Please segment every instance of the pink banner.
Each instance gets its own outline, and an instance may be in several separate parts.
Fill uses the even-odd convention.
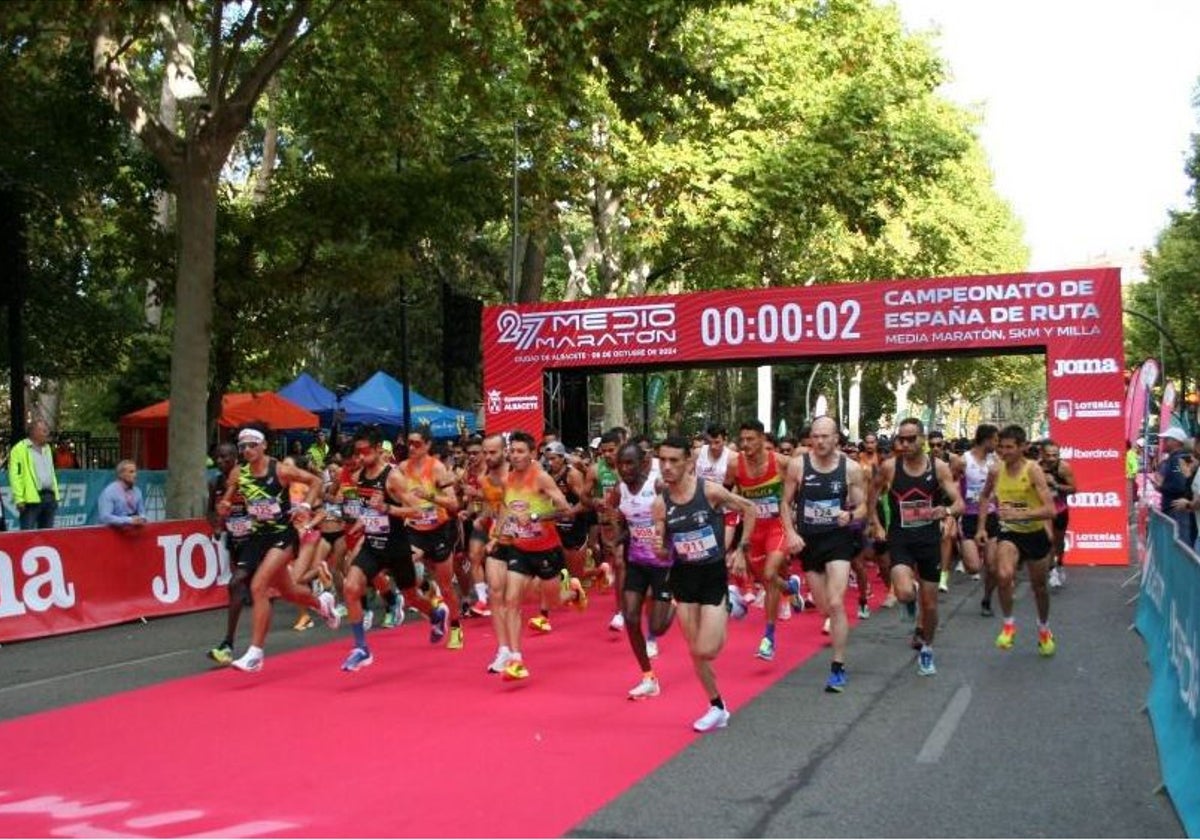
[[[1177,393],[1174,383],[1168,382],[1164,387],[1162,399],[1160,404],[1159,419],[1159,433],[1165,432],[1173,423],[1173,417],[1176,405]]]
[[[487,307],[484,318],[486,428],[497,433],[521,429],[539,436],[544,426],[543,373],[548,370],[628,371],[728,364],[758,365],[787,360],[835,358],[841,360],[941,355],[1045,354],[1050,433],[1075,472],[1080,490],[1071,501],[1070,563],[1125,564],[1129,562],[1123,444],[1123,329],[1119,270],[1101,268],[1022,274],[699,292],[693,294]]]
[[[148,617],[174,614],[224,606],[229,598],[225,586],[230,577],[228,556],[212,538],[210,526],[205,520],[175,520],[133,528],[95,527],[0,533],[0,643],[77,631]]]
[[[1144,419],[1146,388],[1142,385],[1141,374],[1142,366],[1138,365],[1133,368],[1126,389],[1124,409],[1125,429],[1125,440],[1131,443],[1135,441],[1141,436]]]

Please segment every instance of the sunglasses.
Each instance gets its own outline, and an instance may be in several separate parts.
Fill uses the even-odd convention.
[[[369,445],[356,445],[354,449],[355,453],[360,454],[369,454],[373,449],[373,447]]]
[[[250,442],[243,442],[237,444],[237,450],[242,451],[247,449],[258,448],[262,446],[262,443]]]
[[[899,443],[910,444],[915,443],[920,435],[897,435],[894,440]]]
[[[417,438],[413,439],[408,439],[406,444],[410,447],[419,447],[424,445],[425,441],[421,438]]]

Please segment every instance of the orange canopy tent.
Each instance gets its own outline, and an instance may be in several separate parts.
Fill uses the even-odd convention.
[[[234,428],[250,422],[261,422],[273,430],[314,429],[319,427],[319,417],[273,392],[225,394],[222,399],[222,411],[217,423],[222,427]],[[143,469],[165,469],[167,465],[167,427],[169,412],[169,401],[165,400],[123,416],[118,423],[121,457],[134,460]]]

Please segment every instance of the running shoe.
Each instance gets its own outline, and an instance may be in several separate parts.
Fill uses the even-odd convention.
[[[578,578],[570,577],[569,587],[572,594],[570,598],[571,603],[574,608],[579,611],[585,611],[588,607],[588,595],[581,582]]]
[[[353,672],[373,664],[373,658],[370,652],[364,648],[354,647],[341,666],[341,670],[348,672]]]
[[[224,666],[230,665],[234,660],[231,647],[222,643],[208,651],[206,656],[218,664]]]
[[[462,627],[451,627],[449,630],[449,635],[446,647],[451,650],[462,650],[464,643],[464,635]]]
[[[1053,656],[1056,651],[1056,642],[1053,633],[1048,629],[1039,630],[1038,637],[1038,651],[1041,656],[1048,657]]]
[[[1050,570],[1048,584],[1051,589],[1059,589],[1062,585],[1062,581],[1060,577],[1059,569],[1056,567]]]
[[[821,632],[825,635],[831,635],[831,617],[826,617],[823,622]]]
[[[597,579],[602,589],[610,589],[614,584],[615,580],[615,576],[610,563],[606,561],[600,564],[598,568],[600,573]]]
[[[895,607],[897,603],[897,599],[894,592],[889,591],[880,606],[884,609],[889,609]]]
[[[937,673],[936,667],[934,661],[934,654],[932,648],[924,646],[918,655],[918,676],[931,676]]]
[[[340,618],[346,618],[348,615],[348,609],[345,604],[337,604],[335,611]]]
[[[825,685],[825,692],[830,693],[842,693],[847,685],[847,676],[844,669],[837,671],[831,671]]]
[[[447,635],[449,615],[449,611],[445,604],[440,603],[432,609],[430,616],[430,643],[435,644],[439,642]]]
[[[942,571],[939,576],[938,591],[942,593],[949,593],[949,580],[950,576],[949,572]]]
[[[727,608],[732,618],[736,620],[744,619],[747,613],[747,606],[740,591],[737,586],[731,584],[728,588]]]
[[[644,677],[635,687],[628,692],[628,699],[636,701],[660,695],[660,686],[656,677]]]
[[[503,672],[505,667],[511,658],[511,653],[507,650],[498,650],[494,659],[487,669],[488,673],[498,674]]]
[[[652,659],[659,656],[659,648],[657,640],[653,639],[647,639],[645,647],[647,657]]]
[[[994,616],[994,612],[990,600],[985,599],[981,601],[980,610],[980,616],[989,618]]]
[[[1000,633],[996,638],[995,643],[997,648],[1008,650],[1013,647],[1016,631],[1015,624],[1005,624]]]
[[[790,596],[790,600],[791,608],[797,612],[802,612],[804,608],[803,598],[801,596],[801,581],[799,576],[792,574],[787,581],[787,589]]]
[[[231,662],[231,666],[237,670],[249,673],[255,673],[262,670],[264,658],[262,654],[252,654],[248,650],[243,656]]]
[[[775,657],[775,645],[773,641],[767,637],[763,637],[755,655],[760,659],[767,661],[772,661]]]
[[[570,582],[570,572],[565,568],[559,571],[560,599],[561,603],[565,603],[571,599],[572,593]]]
[[[910,641],[910,647],[914,650],[922,650],[926,645],[926,643],[921,632],[920,628],[915,628]]]
[[[364,609],[362,620],[364,632],[371,630],[372,626],[373,626],[374,616],[373,610],[368,609]]]
[[[521,659],[514,658],[510,658],[503,670],[503,679],[507,681],[515,681],[527,679],[529,676],[529,672]]]
[[[531,629],[544,634],[551,632],[552,627],[548,617],[541,615],[537,615],[529,620],[528,625]]]
[[[609,630],[615,632],[622,632],[625,628],[625,621],[622,613],[616,613],[610,621],[608,627]]]
[[[293,626],[293,630],[298,632],[307,630],[314,626],[314,623],[310,615],[306,611],[300,615]]]
[[[329,592],[323,592],[318,598],[320,613],[326,624],[331,629],[337,629],[340,623],[341,617],[337,610],[336,600],[333,594]]]
[[[714,729],[725,728],[730,718],[730,713],[727,709],[723,709],[715,706],[710,706],[706,713],[693,723],[693,729],[698,732],[707,732]]]
[[[387,609],[382,625],[383,629],[393,629],[401,626],[405,619],[405,602],[402,595],[398,595],[396,602],[391,608]]]
[[[480,617],[488,617],[492,615],[489,604],[486,600],[476,600],[470,607],[470,612],[474,615]]]
[[[871,616],[871,611],[869,605],[866,603],[862,603],[858,605],[857,617],[861,620],[869,620]]]
[[[782,621],[790,621],[793,615],[793,610],[788,600],[783,600],[779,605],[777,613],[777,620]]]

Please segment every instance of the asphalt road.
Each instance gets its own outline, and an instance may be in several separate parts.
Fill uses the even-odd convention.
[[[824,653],[793,671],[748,706],[736,709],[729,729],[705,737],[574,829],[571,836],[1062,837],[1183,837],[1183,830],[1159,784],[1156,750],[1143,704],[1149,679],[1141,639],[1130,629],[1136,583],[1123,588],[1129,568],[1072,569],[1068,586],[1053,597],[1051,622],[1059,639],[1058,654],[1047,660],[1036,655],[1033,609],[1027,585],[1018,590],[1018,645],[1006,653],[993,648],[999,620],[978,616],[979,585],[960,576],[942,600],[936,677],[920,679],[907,641],[911,626],[898,610],[879,611],[852,634],[849,659],[850,686],[844,695],[829,695],[821,691],[828,666]],[[3,646],[0,650],[0,719],[8,719],[189,675],[209,666],[202,652],[222,635],[223,613],[206,612]],[[293,612],[278,608],[271,643],[273,653],[329,640],[321,628],[301,634],[289,630]]]

